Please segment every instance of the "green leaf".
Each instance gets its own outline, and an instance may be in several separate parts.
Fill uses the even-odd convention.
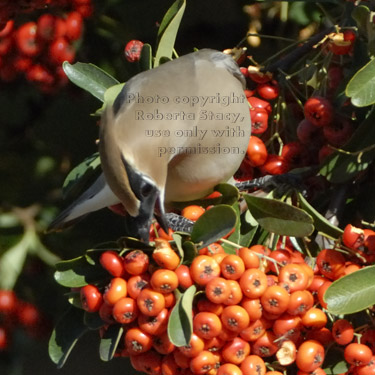
[[[352,18],[356,21],[358,29],[363,35],[367,36],[367,24],[370,18],[370,11],[368,7],[361,5],[360,6],[356,6],[353,10],[352,15],[351,13]]]
[[[0,289],[12,289],[16,283],[18,278],[22,271],[28,253],[34,246],[37,241],[37,236],[33,229],[29,229],[21,236],[19,241],[14,245],[5,251],[0,258]]]
[[[375,266],[368,266],[341,278],[332,283],[325,293],[324,298],[328,305],[328,311],[336,315],[343,314],[350,314],[361,311],[375,304]]]
[[[248,207],[252,215],[259,224],[268,231],[276,234],[288,236],[299,237],[309,236],[314,231],[313,220],[311,216],[302,210],[298,208],[277,200],[252,196],[248,194],[244,196]]]
[[[93,182],[95,178],[97,178],[100,165],[100,160],[99,153],[95,153],[88,157],[81,163],[70,171],[64,182],[63,187],[63,191],[64,199],[66,199],[69,195],[73,196],[77,196],[88,186],[89,182]]]
[[[9,228],[16,227],[22,225],[18,217],[13,213],[1,213],[0,216],[0,228]]]
[[[317,230],[330,236],[334,238],[338,238],[342,235],[343,231],[339,228],[330,223],[327,219],[312,207],[309,203],[303,196],[303,195],[299,193],[298,198],[301,206],[306,212],[312,216],[314,222],[314,226]]]
[[[319,22],[321,17],[321,13],[315,3],[311,3],[304,1],[294,2],[290,5],[289,15],[290,21],[295,22],[300,25],[306,26],[312,22]]]
[[[172,236],[173,239],[177,248],[177,251],[182,261],[184,257],[184,253],[182,245],[182,236],[179,234],[173,233]]]
[[[346,95],[351,98],[352,105],[359,107],[363,107],[371,105],[375,103],[375,59],[369,62],[356,73],[349,82],[346,88]]]
[[[246,247],[250,246],[251,243],[256,233],[259,226],[258,222],[255,220],[251,214],[250,210],[247,209],[244,213],[241,214],[240,219],[241,225],[240,230],[240,234],[239,245]]]
[[[160,59],[163,57],[172,58],[174,46],[179,26],[186,6],[186,0],[176,0],[166,13],[160,25],[158,32],[158,45],[157,49],[154,63],[154,67],[157,67],[160,63]]]
[[[63,69],[66,74],[71,81],[79,87],[87,91],[100,100],[104,102],[104,94],[106,90],[110,87],[119,83],[116,79],[98,67],[93,64],[82,63],[78,62],[72,65],[65,61],[63,64]]]
[[[113,357],[116,351],[118,345],[122,336],[124,330],[122,326],[118,325],[110,325],[108,329],[105,332],[100,342],[100,346],[99,351],[101,360],[106,361],[110,361]]]
[[[189,241],[185,241],[184,243],[183,241],[183,249],[184,255],[182,264],[190,265],[191,264],[193,260],[198,254],[197,250],[193,242]]]
[[[176,291],[177,296],[177,302],[172,311],[168,323],[168,335],[170,340],[175,346],[179,347],[184,346],[189,344],[192,332],[192,305],[196,290],[195,285],[192,285],[182,294]]]
[[[107,89],[104,94],[104,99],[103,108],[108,105],[113,105],[114,102],[117,97],[118,96],[125,85],[125,83],[119,83]]]
[[[97,330],[102,327],[105,326],[106,323],[100,318],[99,313],[95,312],[96,313],[90,313],[85,311],[84,316],[84,324],[91,330]]]
[[[70,260],[60,262],[55,265],[57,270],[54,275],[55,279],[60,285],[71,288],[76,287],[82,287],[88,284],[96,282],[104,279],[108,277],[108,273],[104,269],[98,265],[90,265],[86,260],[85,256],[80,256],[80,257]]]
[[[235,226],[237,219],[236,211],[231,207],[226,205],[218,205],[206,211],[195,223],[192,230],[191,239],[194,243],[199,244],[199,248],[204,247],[218,240],[227,234]]]
[[[336,375],[346,373],[349,368],[349,364],[345,361],[342,349],[333,347],[329,351],[326,356],[322,367],[327,375]]]
[[[83,309],[80,296],[80,292],[78,291],[72,291],[74,292],[65,293],[64,295],[68,300],[69,303],[73,306],[77,308]]]
[[[234,185],[226,183],[222,183],[215,186],[214,191],[216,191],[222,194],[221,203],[224,204],[232,206],[233,205],[238,202],[239,198],[240,195],[238,190]]]
[[[240,234],[241,224],[240,220],[237,220],[234,229],[233,233],[228,237],[228,241],[238,244],[240,240]],[[226,243],[222,243],[222,246],[227,254],[235,254],[236,252],[236,248]],[[240,208],[238,202],[237,202],[233,205],[232,206],[235,211],[237,217],[240,217]]]
[[[139,62],[141,70],[142,71],[144,71],[152,69],[152,47],[149,45],[151,44],[144,44],[141,51],[141,54]]]
[[[320,169],[320,174],[326,177],[329,182],[336,183],[344,183],[351,179],[360,172],[366,169],[375,157],[375,148],[373,148],[375,136],[375,128],[374,124],[375,118],[375,112],[373,109],[365,120],[360,125],[357,129],[348,143],[342,148],[346,151],[353,153],[352,155],[339,152],[336,152],[327,158],[327,160]],[[357,153],[363,150],[362,156]]]
[[[83,317],[84,311],[71,307],[63,316],[56,326],[51,336],[48,349],[50,358],[57,366],[59,368],[63,367],[68,357],[79,338],[89,330],[83,323]]]

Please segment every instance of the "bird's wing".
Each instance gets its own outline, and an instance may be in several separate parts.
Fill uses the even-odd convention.
[[[58,215],[49,226],[48,230],[60,230],[71,225],[76,221],[89,213],[121,202],[119,200],[113,193],[106,182],[103,172],[94,183],[76,200]]]

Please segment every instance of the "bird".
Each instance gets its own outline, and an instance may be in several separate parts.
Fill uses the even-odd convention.
[[[124,206],[128,219],[128,228],[133,236],[148,243],[150,226],[154,216],[164,230],[168,232],[166,213],[174,202],[185,202],[202,198],[211,193],[217,184],[230,180],[244,158],[251,133],[251,123],[248,103],[244,92],[246,81],[237,64],[230,55],[211,49],[202,49],[163,63],[155,68],[139,73],[126,82],[123,88],[112,104],[105,107],[100,121],[99,150],[102,172],[93,184],[51,223],[50,229],[55,230],[64,228],[85,215],[97,210],[120,203]]]

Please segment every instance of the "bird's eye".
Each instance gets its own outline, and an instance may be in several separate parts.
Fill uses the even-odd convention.
[[[142,196],[145,197],[149,196],[152,191],[153,191],[154,187],[152,184],[148,183],[143,181],[140,191]]]

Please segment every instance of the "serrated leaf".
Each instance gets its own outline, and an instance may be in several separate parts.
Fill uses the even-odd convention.
[[[375,266],[368,266],[343,277],[333,282],[329,287],[325,293],[324,298],[328,305],[328,311],[336,315],[343,314],[350,314],[361,311],[375,304]]]
[[[348,143],[342,148],[346,151],[354,153],[364,150],[363,155],[355,154],[351,155],[337,152],[327,158],[320,170],[320,174],[326,177],[329,182],[336,183],[342,183],[346,182],[362,171],[366,169],[375,157],[375,148],[373,148],[375,136],[375,126],[373,126],[375,119],[375,112],[373,109],[365,120],[360,125],[357,129]]]
[[[142,71],[144,71],[152,69],[152,48],[149,43],[148,45],[147,43],[143,45],[140,58],[139,63],[141,70]]]
[[[343,231],[339,228],[330,223],[327,219],[312,207],[303,196],[299,192],[298,197],[301,207],[313,218],[314,224],[315,229],[330,236],[334,238],[338,238],[342,235]]]
[[[110,87],[119,83],[116,79],[98,67],[93,64],[82,63],[78,62],[72,65],[66,61],[63,64],[63,69],[65,73],[71,81],[79,87],[87,91],[100,100],[104,102],[104,94],[106,90]]]
[[[106,361],[110,361],[113,357],[116,351],[118,345],[122,336],[124,330],[122,326],[118,325],[110,325],[108,329],[105,332],[100,342],[99,351],[101,360]]]
[[[219,240],[222,237],[229,233],[236,223],[237,217],[235,210],[231,206],[223,205],[218,205],[206,211],[194,224],[191,235],[191,239],[194,243],[199,244],[199,249]]]
[[[174,46],[179,26],[186,6],[186,0],[176,0],[173,4],[168,10],[163,19],[160,25],[158,32],[158,45],[157,49],[154,63],[154,67],[157,67],[160,63],[160,59],[163,57],[172,58]]]
[[[56,265],[56,271],[54,275],[55,279],[60,285],[71,288],[76,287],[82,287],[88,284],[96,282],[104,279],[108,277],[108,273],[101,267],[97,265],[91,265],[86,261],[85,255],[77,258],[70,260],[59,262]]]
[[[350,98],[353,105],[359,107],[363,107],[371,105],[375,103],[375,60],[371,60],[354,75],[347,85],[345,93]]]
[[[243,196],[252,215],[263,228],[268,231],[276,234],[288,236],[299,237],[309,236],[314,231],[313,220],[311,216],[302,210],[298,208],[277,200],[247,195]]]
[[[182,294],[176,291],[177,297],[177,301],[170,315],[168,323],[168,336],[170,340],[175,346],[179,347],[184,346],[189,344],[191,338],[192,330],[192,305],[196,290],[195,285],[192,285]]]
[[[63,316],[56,326],[52,333],[49,343],[48,351],[51,359],[57,366],[59,368],[63,367],[68,357],[79,338],[89,330],[83,323],[83,317],[84,311],[71,307]]]
[[[83,190],[89,182],[93,181],[98,176],[99,172],[100,164],[100,160],[99,153],[95,153],[88,157],[82,162],[77,166],[73,168],[65,179],[63,186],[63,195],[65,200],[69,195],[78,196]]]

